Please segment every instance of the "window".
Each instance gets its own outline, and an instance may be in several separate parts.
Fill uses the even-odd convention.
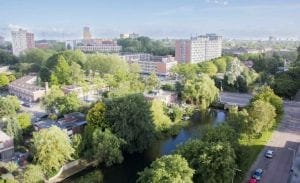
[[[0,142],[0,149],[4,148],[4,143],[2,142]],[[1,159],[1,158],[0,157],[0,159]]]

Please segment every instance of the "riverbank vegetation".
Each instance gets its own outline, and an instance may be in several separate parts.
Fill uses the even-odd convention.
[[[272,132],[276,126],[276,120],[279,120],[282,112],[282,100],[268,87],[264,87],[259,89],[249,105],[244,109],[238,112],[237,108],[231,108],[226,122],[214,128],[206,129],[200,138],[190,140],[183,144],[178,146],[174,154],[180,154],[188,163],[190,168],[192,168],[195,172],[193,179],[194,182],[231,182],[235,176],[236,183],[242,181],[243,176],[254,161],[259,153],[267,142],[271,136]],[[166,178],[167,181],[172,179]],[[237,170],[241,170],[241,172],[237,172]],[[144,175],[142,172],[140,175]]]

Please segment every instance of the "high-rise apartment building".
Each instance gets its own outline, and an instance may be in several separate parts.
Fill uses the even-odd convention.
[[[92,34],[91,36],[90,28],[88,27],[84,27],[83,30],[83,38],[84,40],[88,40],[92,39]]]
[[[180,63],[196,63],[205,61],[213,59],[221,56],[222,52],[222,37],[215,34],[208,34],[199,36],[194,37],[190,37],[192,38],[188,40],[178,40],[176,41],[175,54],[175,59]]]
[[[27,32],[26,30],[20,29],[19,30],[11,32],[12,36],[12,42],[13,54],[17,56],[21,55],[20,54],[28,49],[33,48],[35,47],[34,34],[32,33]]]

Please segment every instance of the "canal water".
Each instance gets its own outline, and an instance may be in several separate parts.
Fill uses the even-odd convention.
[[[189,125],[180,131],[178,135],[165,138],[159,141],[152,144],[144,153],[126,154],[124,156],[124,163],[107,168],[101,167],[100,168],[104,176],[104,183],[134,183],[138,177],[137,172],[141,171],[146,167],[150,165],[152,161],[161,156],[171,154],[176,148],[176,146],[200,135],[202,130],[210,126],[215,126],[225,121],[226,115],[226,111],[220,110],[212,109],[208,115],[202,116],[198,113],[193,116]],[[85,175],[85,174],[95,170],[95,168],[90,168],[64,181],[65,182],[71,182],[81,176]]]

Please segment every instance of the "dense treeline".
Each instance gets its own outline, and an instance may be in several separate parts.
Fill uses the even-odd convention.
[[[253,61],[253,68],[260,74],[259,81],[262,84],[266,84],[270,85],[276,94],[280,96],[288,99],[292,99],[300,88],[300,58],[299,58],[300,53],[300,49],[298,48],[297,52],[299,57],[293,56],[293,52],[286,54],[281,53],[265,54],[248,54],[240,56],[240,59],[244,61],[249,60]],[[288,69],[287,71],[282,69]]]

